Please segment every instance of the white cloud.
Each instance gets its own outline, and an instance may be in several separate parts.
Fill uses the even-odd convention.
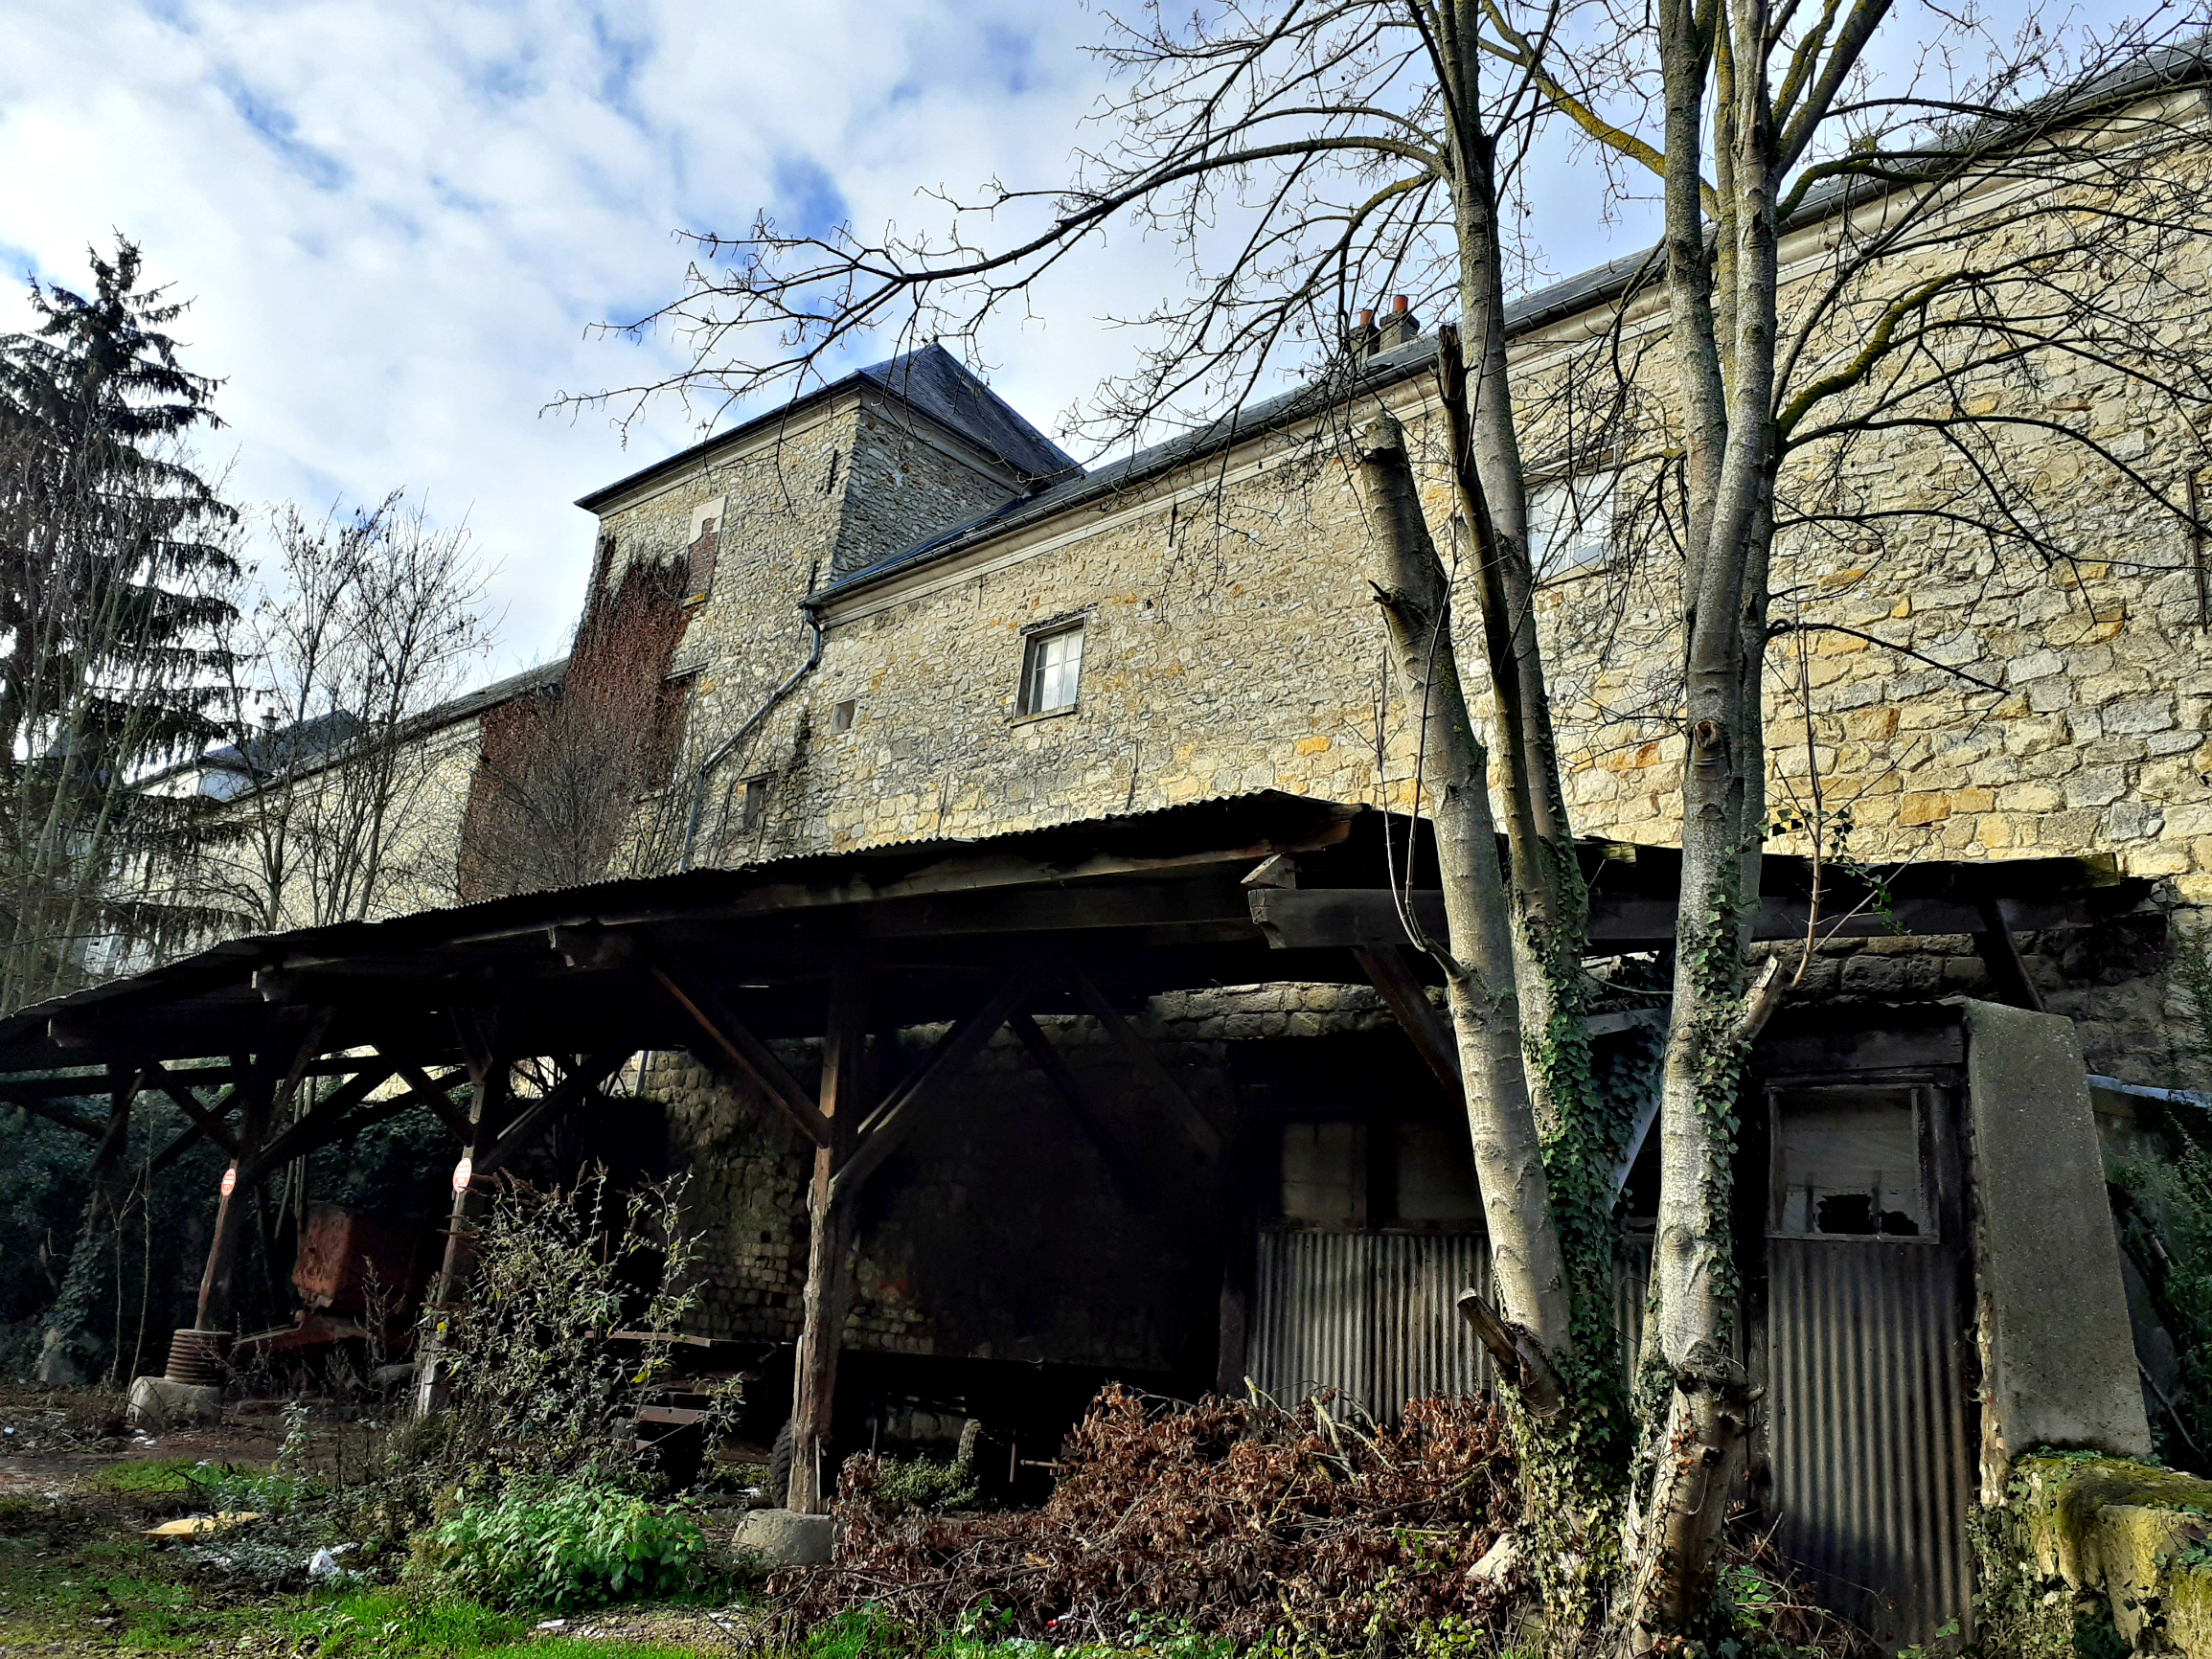
[[[491,5],[194,0],[134,5],[35,3],[11,12],[10,49],[0,59],[0,259],[67,284],[84,281],[83,247],[122,229],[145,247],[150,271],[194,304],[181,330],[192,367],[225,378],[219,401],[243,499],[369,500],[404,486],[447,523],[466,515],[500,568],[494,597],[507,610],[501,667],[559,650],[587,568],[591,522],[570,500],[691,439],[678,408],[656,409],[622,443],[603,416],[541,417],[555,394],[621,383],[675,359],[670,341],[632,345],[589,331],[673,296],[686,264],[676,227],[741,229],[764,205],[788,223],[848,208],[861,229],[929,216],[919,188],[969,191],[987,178],[1059,183],[1103,82],[1090,11],[1005,0],[824,0],[777,5],[660,0],[615,9],[568,0]],[[1109,250],[1053,282],[1042,320],[1007,324],[987,342],[1000,390],[1043,426],[1128,355],[1130,341],[1096,324],[1176,282],[1172,251],[1120,230]],[[1597,181],[1558,164],[1543,172],[1545,197],[1562,205],[1547,264],[1562,274],[1605,257],[1645,221],[1608,231],[1584,205]],[[0,294],[0,329],[23,326],[20,293]]]

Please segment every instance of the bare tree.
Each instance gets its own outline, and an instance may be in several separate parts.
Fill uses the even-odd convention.
[[[624,874],[659,872],[673,866],[683,804],[665,790],[680,744],[689,688],[669,678],[669,665],[690,616],[682,604],[684,562],[632,559],[612,582],[594,589],[559,678],[486,715],[481,759],[472,776],[459,851],[459,879],[464,898],[579,885]]]
[[[418,730],[422,716],[455,693],[490,641],[480,607],[485,577],[465,529],[437,530],[397,491],[373,508],[312,522],[287,504],[267,515],[273,556],[256,573],[264,593],[232,629],[227,693],[231,741],[202,761],[217,796],[231,803],[197,846],[186,880],[252,929],[272,930],[362,919],[448,885],[444,836],[426,820],[444,805],[435,796],[438,755]]]
[[[1480,0],[1278,0],[1110,27],[1104,55],[1122,81],[1071,187],[1044,193],[993,188],[934,236],[705,235],[684,296],[637,325],[677,331],[694,362],[676,380],[600,395],[632,402],[672,390],[712,404],[804,383],[853,335],[878,328],[968,342],[1085,244],[1125,219],[1174,238],[1189,259],[1187,292],[1141,317],[1152,344],[1137,373],[1104,389],[1080,425],[1107,443],[1205,420],[1291,357],[1310,376],[1310,420],[1329,439],[1359,406],[1359,353],[1339,350],[1361,301],[1394,290],[1455,305],[1459,330],[1440,343],[1437,398],[1455,512],[1444,534],[1426,525],[1394,423],[1368,425],[1357,446],[1380,589],[1446,867],[1448,940],[1425,940],[1450,988],[1515,1381],[1540,1572],[1570,1647],[1608,1588],[1630,1651],[1698,1628],[1725,1488],[1745,1436],[1729,1213],[1738,1091],[1750,1043],[1779,997],[1777,975],[1748,983],[1746,940],[1766,824],[1764,664],[1774,632],[1829,624],[1769,614],[1775,548],[1829,534],[1953,534],[2043,559],[2072,557],[2069,530],[2033,511],[2007,444],[2023,431],[2075,448],[2149,511],[2196,529],[2196,510],[2082,421],[1986,395],[2072,367],[2115,375],[2164,422],[2186,424],[2207,398],[2204,348],[2175,321],[2183,243],[2203,237],[2202,137],[2196,102],[2167,95],[2200,76],[2178,12],[2100,37],[2036,29],[2006,49],[1931,6],[1922,75],[1881,82],[1866,58],[1891,0],[1663,0],[1657,9]],[[1608,213],[1647,171],[1661,194],[1662,240],[1616,284],[1616,326],[1570,378],[1617,388],[1606,429],[1643,517],[1640,580],[1660,599],[1680,665],[1653,713],[1687,739],[1681,789],[1684,863],[1660,1119],[1661,1215],[1637,1413],[1644,1434],[1634,1477],[1612,1406],[1610,1166],[1625,1130],[1594,1096],[1584,1032],[1585,900],[1571,851],[1546,663],[1537,636],[1524,436],[1536,399],[1516,408],[1507,378],[1508,205],[1539,127],[1562,121],[1613,165],[1587,208]],[[1945,498],[1884,499],[1853,451],[1908,430],[1953,452],[1957,484]],[[1817,219],[1819,258],[1785,265],[1785,234]],[[1490,745],[1471,719],[1461,675],[1491,693]],[[1480,626],[1449,626],[1457,566]],[[1505,782],[1494,815],[1482,782],[1493,756]],[[1501,829],[1510,853],[1502,877],[1483,852]]]

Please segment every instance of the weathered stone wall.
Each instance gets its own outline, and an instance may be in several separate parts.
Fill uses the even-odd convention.
[[[862,1196],[849,1343],[878,1352],[1067,1363],[1210,1375],[1220,1271],[1213,1180],[1203,1161],[1091,1020],[1045,1015],[1038,1023],[1094,1100],[1106,1103],[1119,1134],[1160,1189],[1141,1210],[1115,1192],[1099,1152],[1021,1047],[1003,1032],[965,1071],[960,1086],[872,1178]],[[707,1235],[708,1292],[701,1332],[788,1341],[797,1335],[808,1237],[805,1193],[810,1153],[766,1104],[682,1056],[659,1056],[646,1088],[667,1103],[673,1166],[690,1174],[689,1223]],[[1378,1028],[1390,1017],[1366,989],[1271,985],[1156,999],[1143,1022],[1186,1088],[1224,1123],[1233,1107],[1226,1046],[1234,1040]],[[796,1043],[782,1054],[803,1080],[818,1069],[818,1055]],[[909,1057],[939,1034],[923,1027],[900,1037]]]

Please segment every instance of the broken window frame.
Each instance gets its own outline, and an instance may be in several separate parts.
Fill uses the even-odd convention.
[[[1934,1086],[1925,1080],[1866,1078],[1849,1080],[1774,1080],[1767,1090],[1767,1113],[1768,1171],[1766,1233],[1771,1239],[1821,1243],[1937,1245],[1945,1242],[1947,1184],[1934,1139],[1945,1116]],[[1869,1231],[1825,1231],[1813,1224],[1815,1212],[1809,1202],[1804,1228],[1790,1225],[1790,1170],[1784,1124],[1793,1104],[1831,1102],[1839,1105],[1875,1097],[1902,1098],[1903,1108],[1909,1111],[1918,1231],[1910,1234],[1881,1231],[1879,1202],[1869,1203],[1877,1224]],[[1846,1190],[1836,1188],[1831,1195],[1842,1195]]]

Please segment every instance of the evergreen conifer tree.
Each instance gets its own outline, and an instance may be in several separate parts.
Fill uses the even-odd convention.
[[[228,595],[239,572],[225,534],[238,516],[196,467],[189,438],[219,424],[210,405],[218,382],[185,369],[170,328],[186,308],[163,287],[144,287],[141,250],[120,236],[111,259],[92,250],[90,293],[32,280],[34,330],[0,337],[0,1014],[71,989],[184,934],[206,919],[152,897],[148,877],[193,816],[193,802],[135,787],[157,762],[195,753],[219,731],[219,626],[234,613]]]

